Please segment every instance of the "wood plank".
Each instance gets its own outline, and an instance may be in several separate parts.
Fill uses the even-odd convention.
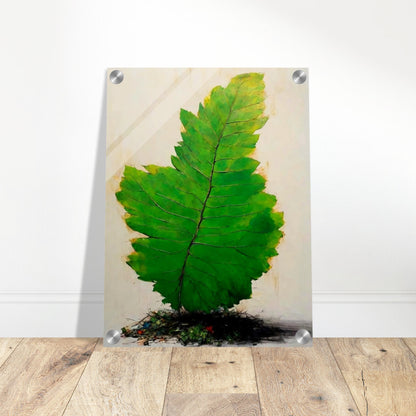
[[[88,360],[96,343],[96,339],[25,339],[19,344],[14,352],[1,368],[0,379],[0,415],[38,416],[61,415],[65,408]]]
[[[379,338],[375,339],[329,339],[331,348],[362,415],[367,416],[414,416],[416,412],[416,358],[401,339],[388,339]]]
[[[167,393],[248,393],[257,394],[257,389],[253,361],[250,348],[246,347],[225,348],[215,347],[188,347],[186,348],[175,348],[173,352],[167,389]]]
[[[253,349],[253,354],[259,392],[260,403],[263,416],[320,416],[325,415],[348,416],[359,416],[360,414],[325,339],[315,339],[312,347],[286,348],[259,348]]]
[[[22,340],[21,338],[0,338],[0,367],[2,366],[9,356],[10,356],[17,346]]]
[[[257,394],[191,394],[172,393],[167,394],[163,416],[260,416],[260,409]]]
[[[146,348],[119,347],[105,348],[100,340],[92,355],[81,379],[72,397],[64,414],[66,416],[151,416],[161,416],[162,412],[171,356],[171,348],[158,347]]]
[[[387,338],[336,338],[332,339],[328,339],[329,344],[340,367],[342,372],[350,370],[354,372],[357,367],[360,371],[363,367],[367,371],[380,371],[384,370],[389,371],[414,371],[416,368],[416,358],[406,346],[401,339]]]

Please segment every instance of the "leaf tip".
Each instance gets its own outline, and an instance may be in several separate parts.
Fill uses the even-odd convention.
[[[143,169],[144,168],[151,174],[155,174],[159,171],[160,167],[156,165],[152,164],[148,165],[143,165]]]

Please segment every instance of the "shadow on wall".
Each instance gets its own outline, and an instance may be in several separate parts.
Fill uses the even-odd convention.
[[[106,84],[106,76],[105,74],[100,114],[95,164],[92,189],[85,256],[84,260],[82,284],[77,323],[76,334],[77,337],[103,337],[104,323],[103,295],[104,287],[105,217],[105,170],[106,126],[106,97],[107,93]]]

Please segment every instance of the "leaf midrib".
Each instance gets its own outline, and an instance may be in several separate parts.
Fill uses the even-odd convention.
[[[181,301],[183,282],[185,270],[190,253],[191,248],[198,235],[199,230],[202,222],[204,218],[203,215],[210,195],[212,190],[213,186],[212,187],[213,176],[215,169],[217,153],[221,140],[224,136],[223,137],[223,133],[228,123],[231,116],[236,99],[241,86],[244,82],[243,80],[238,86],[234,96],[233,102],[231,103],[229,112],[227,118],[224,123],[224,125],[218,137],[218,141],[215,147],[214,152],[214,156],[212,164],[211,171],[209,179],[209,188],[205,199],[202,206],[200,216],[194,235],[191,240],[188,246],[184,261],[179,278],[178,310],[178,312],[182,306]]]

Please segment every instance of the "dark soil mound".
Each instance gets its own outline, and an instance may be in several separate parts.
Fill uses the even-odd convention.
[[[140,321],[128,327],[122,328],[122,333],[127,337],[137,338],[142,345],[148,345],[149,341],[157,341],[161,342],[174,339],[184,345],[191,344],[201,345],[206,344],[220,345],[224,343],[233,344],[256,344],[263,341],[283,341],[283,337],[293,336],[296,331],[289,328],[282,328],[276,325],[269,324],[254,316],[234,311],[217,311],[209,313],[195,312],[191,313],[166,310],[152,311]]]

